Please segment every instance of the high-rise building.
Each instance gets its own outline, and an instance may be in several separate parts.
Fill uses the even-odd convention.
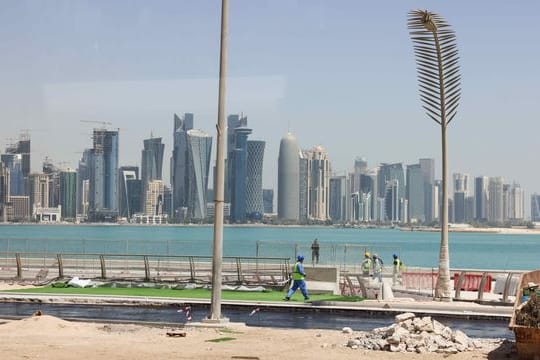
[[[227,156],[226,160],[225,183],[225,188],[224,197],[226,203],[231,203],[231,217],[232,215],[232,196],[234,184],[234,178],[236,174],[234,172],[234,153],[236,149],[236,128],[247,128],[247,117],[242,114],[235,114],[227,116]]]
[[[49,177],[47,174],[37,173],[30,173],[28,177],[29,201],[30,201],[29,206],[32,212],[35,213],[35,208],[45,208],[49,207]]]
[[[264,213],[267,214],[273,214],[274,212],[273,202],[274,200],[274,190],[272,189],[263,189],[263,199]]]
[[[278,214],[278,218],[283,221],[299,222],[300,198],[300,179],[299,150],[296,138],[292,133],[288,133],[282,137],[280,144],[278,162],[278,198],[277,202]]]
[[[10,201],[10,174],[9,169],[5,166],[3,162],[0,161],[0,222],[7,222],[7,214],[6,209],[7,205]]]
[[[489,194],[488,207],[488,221],[492,223],[501,223],[504,221],[503,216],[503,179],[500,177],[490,177],[489,180],[488,190]]]
[[[466,207],[467,205],[465,192],[461,191],[456,191],[458,192],[454,192],[454,222],[457,223],[464,223],[466,220]]]
[[[299,223],[306,223],[308,219],[309,209],[309,205],[308,201],[309,197],[308,193],[309,191],[309,183],[308,179],[309,175],[308,169],[309,155],[304,151],[300,151],[298,155],[299,159],[299,197],[299,201],[298,205],[299,209]]]
[[[164,185],[162,180],[152,180],[147,183],[145,195],[144,212],[145,216],[158,216],[163,215],[163,205]]]
[[[90,152],[89,205],[89,218],[94,221],[98,220],[113,219],[118,215],[118,178],[119,132],[116,130],[94,129],[93,134],[93,147]]]
[[[512,184],[503,184],[503,216],[504,220],[517,221],[524,219],[524,196],[523,191],[519,184],[514,183]]]
[[[408,219],[404,218],[401,220],[413,223],[422,223],[426,221],[425,208],[425,184],[422,169],[420,164],[407,165],[407,179],[406,190],[407,192],[406,197],[408,201]]]
[[[153,180],[162,180],[162,169],[163,163],[164,145],[162,142],[162,138],[156,138],[152,137],[144,140],[144,149],[142,150],[141,171],[141,179],[144,185],[145,184]]]
[[[7,209],[7,217],[9,221],[29,221],[31,213],[30,206],[30,201],[29,196],[10,196],[10,205]]]
[[[247,143],[247,168],[246,191],[246,214],[250,219],[261,220],[264,213],[264,208],[262,182],[263,164],[265,145],[265,141],[255,140],[249,140]]]
[[[401,222],[400,215],[401,211],[400,210],[401,200],[400,202],[401,197],[399,191],[400,187],[399,184],[399,180],[395,179],[386,181],[385,194],[384,198],[385,200],[385,221],[394,222]]]
[[[540,194],[535,193],[531,195],[531,221],[537,222],[540,221]]]
[[[189,176],[187,184],[187,216],[190,220],[201,221],[206,218],[208,182],[212,143],[212,137],[208,134],[200,130],[191,129],[187,132],[188,148],[188,172]]]
[[[239,127],[234,130],[235,147],[232,156],[232,166],[233,172],[229,174],[229,178],[231,187],[231,214],[230,218],[231,222],[242,223],[246,221],[246,196],[247,168],[247,147],[248,137],[252,132],[251,128]]]
[[[19,196],[28,195],[29,191],[26,187],[28,184],[28,177],[31,168],[30,163],[31,146],[29,134],[22,134],[17,142],[6,147],[5,154],[0,155],[0,159],[10,170],[10,180],[11,182],[10,187],[11,195]]]
[[[171,161],[171,182],[173,190],[173,207],[175,215],[175,220],[178,221],[178,216],[184,212],[180,209],[187,209],[187,182],[189,178],[188,169],[188,147],[187,132],[193,128],[194,124],[194,115],[191,113],[185,113],[181,119],[178,115],[174,114],[174,138],[173,153]]]
[[[335,223],[347,221],[346,212],[347,204],[350,200],[350,195],[348,189],[348,181],[347,176],[331,176],[329,184],[329,216]]]
[[[136,213],[141,212],[142,184],[141,180],[138,178],[139,170],[138,166],[124,166],[119,168],[119,216],[130,219]]]
[[[60,188],[59,195],[59,201],[61,208],[61,215],[63,219],[76,219],[77,213],[77,205],[76,201],[77,197],[77,174],[75,170],[67,169],[60,172],[59,179]]]
[[[377,197],[378,191],[378,177],[377,179],[378,169],[374,168],[360,175],[360,192],[364,197],[365,199],[367,195],[369,199],[369,204],[365,204],[369,207],[371,213],[364,216],[366,222],[367,221],[377,220],[378,206]]]
[[[51,208],[58,207],[59,203],[60,183],[59,174],[60,176],[60,169],[54,165],[51,159],[46,158],[43,162],[42,169],[43,173],[47,175],[49,180],[49,198],[48,205],[44,205],[44,207],[49,207]]]
[[[307,168],[308,180],[308,218],[319,221],[326,221],[329,217],[329,182],[331,169],[326,150],[322,146],[318,145],[306,153],[308,156]]]
[[[379,168],[378,180],[379,194],[380,197],[384,197],[386,192],[386,185],[388,181],[395,180],[399,181],[398,182],[400,198],[405,196],[405,184],[404,173],[402,163],[398,163],[390,164],[382,163]]]
[[[481,176],[475,178],[475,220],[481,222],[488,221],[488,207],[489,193],[488,191],[489,181],[488,177]]]
[[[354,173],[357,174],[363,174],[367,172],[368,170],[368,163],[365,157],[357,157],[354,162]]]
[[[466,197],[469,193],[469,174],[463,173],[454,173],[453,176],[453,180],[454,192],[461,192],[465,193]]]
[[[90,177],[91,155],[91,149],[85,149],[80,160],[78,164],[77,191],[77,214],[78,214],[85,218],[88,216],[89,196],[89,181]],[[83,203],[83,199],[85,200]]]
[[[421,167],[424,179],[424,198],[425,206],[424,204],[425,221],[428,223],[432,222],[434,219],[438,218],[438,205],[434,204],[437,201],[434,194],[435,172],[435,166],[434,159],[430,158],[423,158],[419,159],[420,168]],[[437,216],[435,216],[435,212],[437,212]]]

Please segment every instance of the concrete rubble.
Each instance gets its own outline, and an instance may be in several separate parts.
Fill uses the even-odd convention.
[[[472,340],[466,334],[459,330],[454,331],[448,327],[430,317],[417,317],[412,313],[404,313],[396,316],[394,324],[386,327],[377,328],[369,332],[361,332],[359,336],[348,340],[346,346],[353,349],[376,350],[395,352],[412,352],[421,353],[434,352],[446,354],[453,354],[469,350],[480,349],[484,346],[482,340]]]

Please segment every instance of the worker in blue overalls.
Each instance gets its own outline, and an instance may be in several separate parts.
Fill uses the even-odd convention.
[[[298,288],[300,288],[305,300],[309,300],[309,296],[306,284],[305,279],[306,274],[303,267],[304,256],[298,254],[296,263],[293,266],[292,273],[293,285],[289,290],[284,300],[288,301]]]

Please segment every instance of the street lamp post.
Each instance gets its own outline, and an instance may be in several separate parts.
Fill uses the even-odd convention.
[[[212,274],[212,287],[211,310],[206,321],[218,323],[226,322],[229,320],[222,317],[221,312],[222,265],[223,230],[224,208],[225,160],[225,133],[226,129],[224,113],[225,103],[225,93],[226,71],[228,18],[228,0],[222,0],[221,25],[220,59],[219,76],[218,115],[217,129],[216,172],[215,207],[214,226],[213,249]]]

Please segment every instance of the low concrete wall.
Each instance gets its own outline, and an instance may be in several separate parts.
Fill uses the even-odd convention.
[[[339,282],[340,278],[340,271],[338,267],[303,266],[306,273],[306,280],[308,288],[311,293],[331,293],[335,295],[340,294]]]

